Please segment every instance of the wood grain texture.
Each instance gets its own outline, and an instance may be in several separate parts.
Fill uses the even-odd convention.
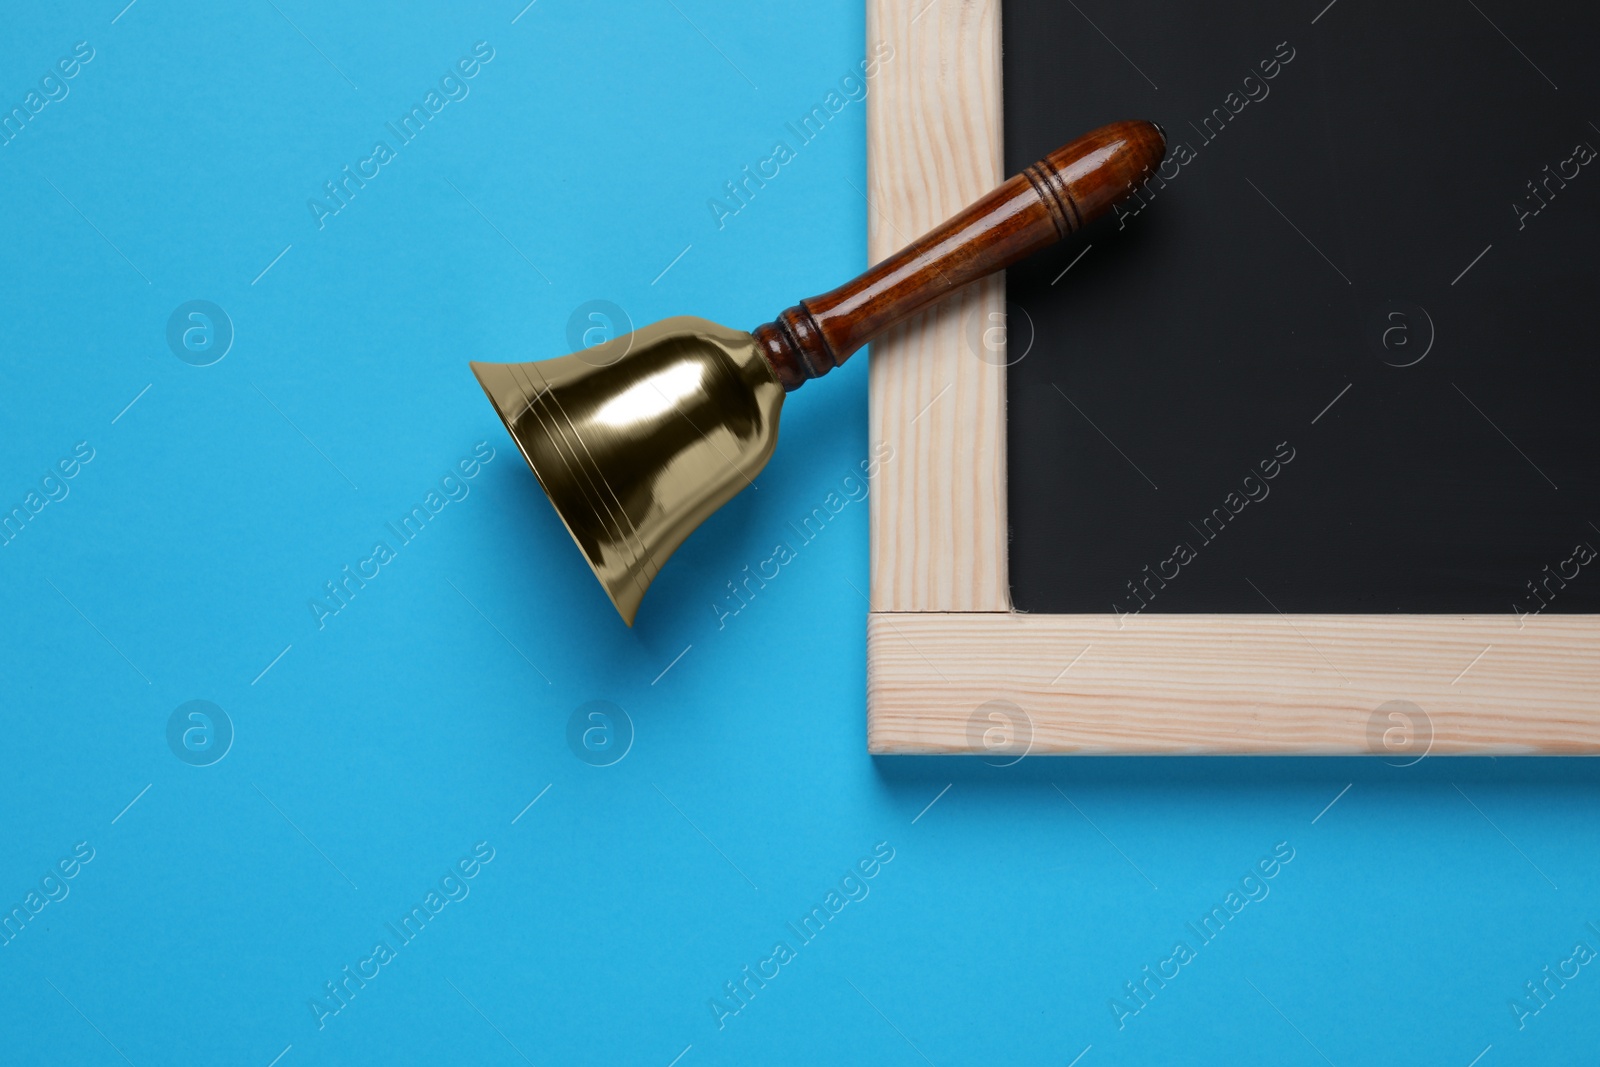
[[[875,611],[1001,611],[1009,609],[1005,491],[1005,370],[970,351],[962,330],[1004,312],[1004,280],[998,276],[974,284],[874,341],[869,356],[871,444],[892,449],[872,485],[870,601]],[[869,259],[877,262],[982,196],[1003,179],[999,0],[944,0],[926,5],[902,0],[867,0],[868,47],[882,41],[894,48],[868,98]]]
[[[1541,615],[1519,622],[1515,615],[1151,615],[1120,621],[1113,615],[877,613],[868,618],[869,750],[874,753],[982,753],[987,712],[972,726],[972,715],[991,701],[1010,701],[1031,720],[1031,753],[1212,754],[1381,753],[1410,760],[1426,753],[1600,753],[1600,615]],[[1402,724],[1416,733],[1408,746],[1385,731],[1403,723],[1378,710],[1393,700],[1419,707],[1426,719]],[[1431,747],[1422,748],[1424,721],[1431,729]]]

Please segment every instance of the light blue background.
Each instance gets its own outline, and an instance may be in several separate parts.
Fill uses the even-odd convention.
[[[568,315],[593,298],[619,303],[637,324],[684,312],[747,328],[865,266],[865,104],[852,102],[721,230],[706,203],[835,86],[865,53],[860,0],[715,5],[704,0],[435,4],[335,8],[292,0],[219,5],[113,2],[10,10],[0,48],[0,105],[9,110],[81,39],[96,56],[0,155],[3,197],[0,505],[11,509],[81,440],[96,456],[0,555],[4,701],[0,901],[9,909],[82,840],[96,855],[0,953],[0,1058],[9,1063],[644,1063],[1155,1063],[1539,1063],[1600,1046],[1600,968],[1584,967],[1520,1032],[1508,1002],[1581,941],[1600,949],[1595,770],[1589,762],[1430,759],[1406,769],[1363,760],[1029,760],[1005,770],[963,760],[868,758],[863,739],[867,506],[853,502],[725,627],[711,605],[867,456],[864,359],[793,398],[776,459],[666,566],[631,632],[616,619],[466,369],[468,359],[519,360],[565,353]],[[469,87],[320,231],[306,204],[481,39],[496,51]],[[307,605],[482,440],[496,458],[322,630]],[[482,840],[495,858],[322,1029],[308,1004]],[[224,360],[194,368],[166,348],[167,316],[191,298],[226,308],[238,335]],[[192,698],[221,705],[237,733],[221,762],[193,768],[167,747],[167,718]],[[637,735],[621,762],[597,769],[567,746],[568,717],[591,699],[625,708]],[[1295,856],[1211,945],[1187,930],[1281,841]],[[810,945],[787,930],[882,841],[895,855]],[[1108,1002],[1182,939],[1197,956],[1120,1031]],[[799,951],[722,1029],[707,1002],[784,939]]]

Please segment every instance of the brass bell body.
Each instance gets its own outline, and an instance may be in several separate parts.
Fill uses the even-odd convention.
[[[471,363],[472,370],[570,533],[623,619],[631,626],[645,592],[664,562],[702,521],[753,481],[774,450],[784,390],[751,334],[692,317],[675,316],[566,357],[526,363]]]

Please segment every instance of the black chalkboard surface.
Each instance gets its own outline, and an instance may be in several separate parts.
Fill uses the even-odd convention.
[[[1077,133],[1119,118],[1151,118],[1168,132],[1169,160],[1124,211],[1056,250],[1011,269],[1008,280],[1008,447],[1012,594],[1019,609],[1036,612],[1600,612],[1600,324],[1596,264],[1600,241],[1600,12],[1591,5],[1469,0],[1386,4],[1363,0],[1299,3],[1004,0],[1005,171],[1014,173]]]

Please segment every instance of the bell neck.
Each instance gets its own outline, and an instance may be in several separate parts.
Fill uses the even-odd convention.
[[[855,349],[839,352],[829,344],[814,316],[803,302],[780,313],[775,321],[758,326],[752,333],[759,351],[787,393],[795,390],[807,380],[819,377],[844,362]]]

